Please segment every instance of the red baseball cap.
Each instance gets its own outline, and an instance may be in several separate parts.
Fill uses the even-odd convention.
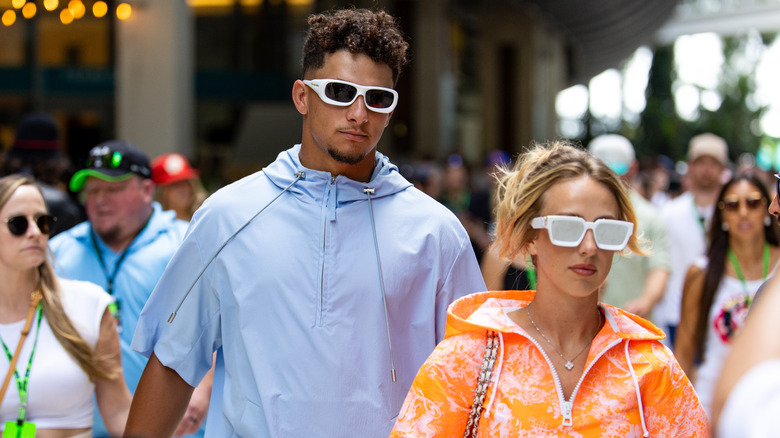
[[[159,185],[165,185],[184,180],[194,179],[199,177],[199,172],[190,166],[189,162],[183,155],[176,153],[168,153],[156,157],[152,162],[152,180]]]

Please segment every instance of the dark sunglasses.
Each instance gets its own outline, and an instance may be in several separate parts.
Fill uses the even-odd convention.
[[[738,211],[742,199],[736,197],[732,197],[734,198],[725,199],[718,204],[720,209],[726,211],[733,212]],[[763,207],[763,199],[760,194],[750,195],[744,199],[745,204],[748,210],[755,210],[759,208]]]
[[[18,215],[5,219],[5,221],[11,234],[15,236],[22,236],[27,232],[30,222],[26,216]],[[51,233],[54,229],[56,221],[55,217],[44,213],[43,215],[37,216],[33,220],[42,234],[47,235]]]

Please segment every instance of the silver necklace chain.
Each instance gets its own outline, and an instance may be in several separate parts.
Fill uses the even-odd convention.
[[[551,342],[541,330],[534,321],[529,310],[530,305],[525,307],[525,308],[531,323],[537,331],[542,337],[566,363],[564,365],[567,370],[572,370],[574,366],[573,361],[577,359],[580,355],[588,349],[600,330],[602,323],[602,313],[597,309],[599,316],[599,322],[596,330],[590,342],[585,345],[583,349],[570,359],[566,359],[553,342]]]

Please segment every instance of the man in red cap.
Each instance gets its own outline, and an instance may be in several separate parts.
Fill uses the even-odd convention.
[[[155,198],[162,206],[164,210],[174,210],[180,220],[189,221],[194,213],[208,195],[200,180],[198,171],[192,167],[183,155],[176,153],[167,153],[159,156],[152,161],[152,179],[157,187]]]

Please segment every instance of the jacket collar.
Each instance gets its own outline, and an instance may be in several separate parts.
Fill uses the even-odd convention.
[[[297,172],[303,172],[304,176],[289,190],[297,196],[314,201],[319,201],[327,194],[328,186],[332,184],[337,192],[336,201],[338,206],[357,201],[366,200],[365,188],[369,187],[374,189],[373,199],[392,195],[413,186],[399,172],[397,167],[390,162],[388,158],[379,152],[375,152],[376,165],[369,183],[355,181],[343,176],[333,177],[330,173],[304,167],[299,161],[300,143],[291,148],[280,153],[275,161],[263,169],[264,174],[270,179],[272,183],[282,189],[288,186],[294,179]]]
[[[522,329],[515,324],[508,316],[507,312],[527,306],[533,299],[536,291],[489,291],[469,295],[461,298],[451,304],[448,310],[446,337],[459,333],[478,330],[491,330],[503,333],[521,333]],[[604,313],[609,331],[619,338],[633,340],[661,340],[666,336],[660,329],[647,320],[601,302],[600,306]]]

